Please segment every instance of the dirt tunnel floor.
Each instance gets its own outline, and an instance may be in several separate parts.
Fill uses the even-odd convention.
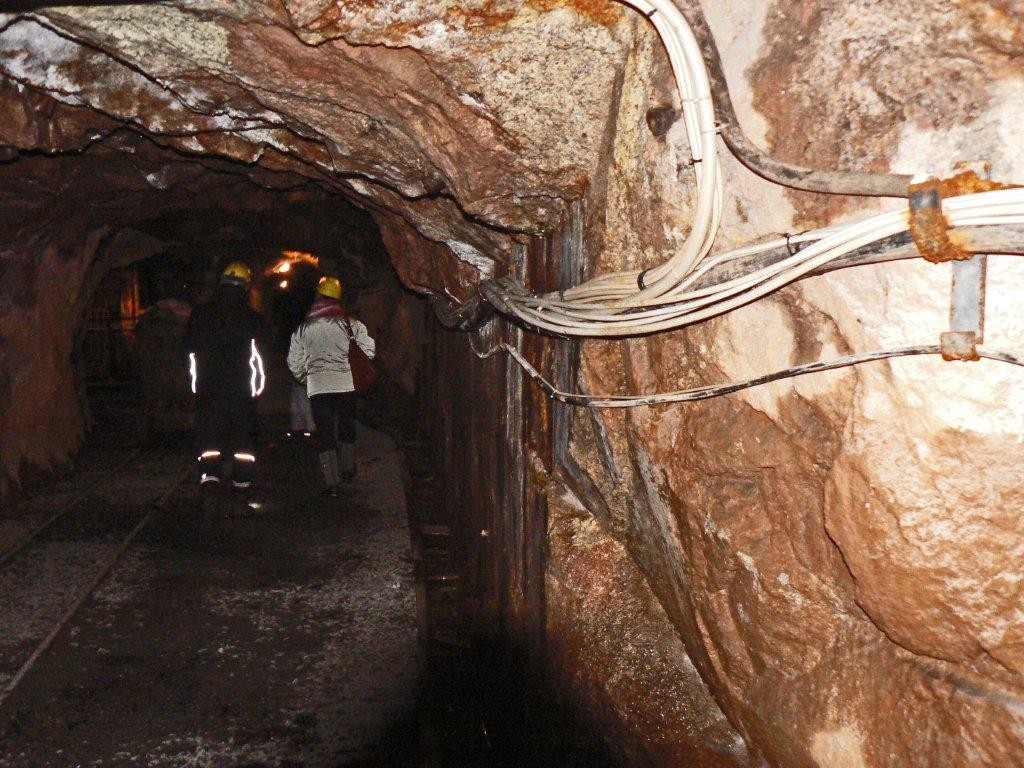
[[[138,539],[106,585],[91,598],[0,711],[0,766],[23,768],[50,766],[205,766],[215,767],[404,765],[404,721],[412,718],[421,666],[417,646],[412,568],[403,557],[408,547],[402,460],[394,443],[381,432],[359,430],[360,474],[343,500],[320,500],[311,447],[284,442],[266,446],[260,464],[259,509],[246,519],[201,513],[192,483],[182,484]],[[31,599],[32,611],[0,609],[0,653],[5,683],[74,594],[93,574],[98,557],[40,561],[56,548],[87,549],[86,540],[109,547],[114,534],[83,534],[85,526],[69,523],[50,532],[44,555],[29,551],[3,568],[0,578],[26,581],[46,594]],[[121,518],[121,533],[140,519],[145,504],[172,484],[189,459],[186,447],[151,450],[126,467],[115,484],[104,480],[96,490],[102,495],[71,514],[82,519],[91,506],[109,518]],[[70,497],[116,457],[108,455],[28,501],[13,505],[0,514],[0,552],[24,528]],[[151,474],[128,482],[124,475],[142,470]]]

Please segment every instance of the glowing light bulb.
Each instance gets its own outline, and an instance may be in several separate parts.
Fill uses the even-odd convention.
[[[288,281],[286,280],[281,280],[279,284],[279,288],[282,289],[286,289],[288,286]]]
[[[290,272],[291,267],[291,262],[283,262],[279,267],[277,271],[282,274]]]

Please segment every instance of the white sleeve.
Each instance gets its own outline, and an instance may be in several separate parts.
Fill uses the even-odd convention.
[[[352,325],[356,343],[371,360],[375,357],[375,341],[370,336],[366,327],[361,321],[354,321]]]
[[[308,373],[307,362],[307,357],[304,344],[298,329],[291,336],[287,358],[287,365],[293,376],[300,382],[305,382]]]

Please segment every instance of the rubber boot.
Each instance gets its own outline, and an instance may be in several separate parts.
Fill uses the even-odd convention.
[[[356,468],[354,447],[354,443],[341,443],[339,447],[340,471],[342,479],[347,482],[352,481],[356,475]]]
[[[327,486],[321,495],[337,498],[340,495],[339,484],[340,486],[338,452],[333,450],[329,450],[318,453],[322,475]]]

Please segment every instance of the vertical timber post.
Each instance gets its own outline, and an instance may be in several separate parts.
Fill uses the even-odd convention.
[[[500,516],[500,544],[502,555],[496,565],[500,571],[496,576],[500,593],[502,617],[506,634],[513,633],[512,625],[519,608],[516,595],[521,594],[523,570],[521,561],[523,525],[526,502],[526,443],[524,411],[526,407],[523,370],[505,356],[505,396],[504,445],[507,452],[504,479],[504,507]],[[517,246],[514,253],[513,272],[520,280],[525,278],[528,250],[525,245]],[[503,320],[505,327],[505,341],[514,347],[521,348],[525,335],[521,328]]]
[[[572,407],[553,400],[538,388],[527,384],[523,391],[523,468],[521,582],[515,596],[519,600],[516,633],[523,649],[533,664],[543,664],[547,636],[545,587],[548,545],[548,489],[551,479],[567,453],[574,411]],[[579,283],[585,270],[583,255],[582,204],[579,200],[568,203],[560,226],[543,237],[534,238],[528,245],[525,283],[537,290],[563,289]],[[520,348],[531,363],[561,388],[570,389],[575,387],[580,354],[580,342],[537,334],[524,334]],[[508,365],[518,368],[511,360]]]
[[[568,222],[561,232],[560,251],[558,255],[558,289],[563,290],[582,282],[585,274],[586,265],[583,255],[582,200],[576,199],[571,202]],[[576,391],[582,342],[576,338],[553,340],[556,346],[553,375],[553,384],[563,391]],[[575,410],[575,406],[557,401],[553,402],[552,455],[553,469],[560,467],[566,457]]]

